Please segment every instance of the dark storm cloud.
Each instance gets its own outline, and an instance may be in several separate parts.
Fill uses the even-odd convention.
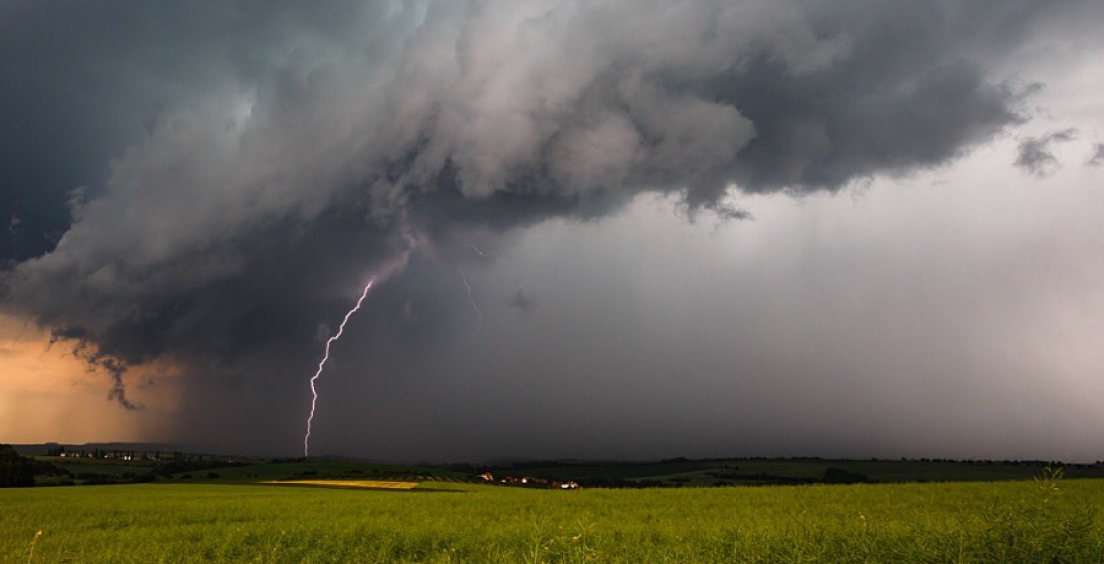
[[[602,217],[643,191],[680,193],[688,207],[740,215],[720,202],[730,184],[750,192],[835,190],[855,180],[942,165],[1022,119],[1018,104],[1030,90],[990,71],[1045,16],[1071,4],[1025,0],[1006,2],[743,1],[621,2],[331,2],[303,7],[242,2],[210,7],[187,2],[171,5],[14,3],[3,8],[3,64],[5,101],[0,112],[3,135],[2,217],[11,217],[4,256],[22,260],[6,274],[9,307],[90,347],[121,376],[125,366],[161,358],[176,361],[194,378],[227,386],[265,373],[272,403],[287,407],[285,383],[312,363],[318,320],[336,317],[369,273],[403,253],[418,236],[447,260],[463,260],[455,232],[507,230],[552,216]],[[427,290],[444,282],[402,278],[419,296],[392,296],[415,329],[441,310]],[[81,205],[72,205],[71,191],[88,185]],[[384,318],[403,316],[398,305]]]
[[[0,140],[0,217],[18,217],[20,232],[0,241],[0,260],[22,260],[51,249],[68,226],[67,192],[87,184],[99,188],[110,172],[110,159],[121,156],[128,146],[142,141],[146,128],[162,109],[186,102],[227,77],[219,50],[225,45],[212,21],[225,20],[228,10],[194,5],[109,5],[90,2],[56,3],[6,2],[0,8],[0,91],[0,126],[5,133]]]
[[[1028,137],[1022,140],[1018,147],[1018,154],[1015,164],[1028,172],[1037,176],[1046,176],[1059,167],[1059,162],[1051,150],[1051,145],[1055,143],[1062,143],[1075,140],[1077,136],[1077,129],[1070,128],[1051,132],[1035,137]]]
[[[1094,145],[1092,154],[1086,164],[1089,166],[1099,166],[1104,165],[1104,143],[1096,143]]]

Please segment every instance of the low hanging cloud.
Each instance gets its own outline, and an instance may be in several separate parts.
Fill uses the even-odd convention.
[[[1053,144],[1074,141],[1077,137],[1078,131],[1072,127],[1064,130],[1050,132],[1036,137],[1028,137],[1022,140],[1018,147],[1018,155],[1014,165],[1022,168],[1029,173],[1038,176],[1046,176],[1052,173],[1060,166],[1058,160],[1051,150]]]
[[[78,52],[79,56],[36,69],[27,92],[9,84],[25,115],[48,115],[76,84],[86,84],[91,112],[135,127],[108,127],[83,114],[65,135],[80,142],[72,157],[50,146],[37,155],[89,186],[74,207],[67,188],[34,205],[44,218],[55,208],[73,210],[55,247],[31,259],[14,252],[3,281],[8,307],[118,363],[119,403],[129,404],[121,385],[124,366],[168,357],[203,378],[237,378],[256,371],[299,373],[309,360],[319,319],[335,315],[370,271],[408,250],[414,238],[444,250],[455,234],[469,229],[503,233],[552,216],[602,217],[644,191],[680,194],[687,207],[740,216],[722,203],[731,187],[750,193],[834,191],[856,180],[942,166],[1025,118],[1019,106],[1030,90],[991,71],[1049,15],[1079,3],[1024,0],[925,2],[712,0],[697,2],[619,0],[602,2],[485,1],[463,2],[332,2],[306,7],[239,2],[220,9],[183,2],[155,11],[131,3],[63,11],[39,4],[3,7],[6,23],[21,29],[25,53]],[[1033,171],[1048,164],[1047,144],[1063,140],[1059,132],[1021,151],[1021,166]],[[509,305],[527,312],[536,301],[519,292]],[[81,38],[65,32],[80,17]],[[118,150],[106,164],[101,147]]]
[[[128,399],[123,377],[128,368],[126,362],[99,349],[94,342],[89,341],[85,331],[79,329],[61,329],[52,331],[49,346],[64,342],[72,344],[71,353],[87,365],[89,372],[103,372],[111,378],[111,385],[106,398],[116,402],[126,410],[136,410],[142,407]]]
[[[1099,166],[1104,165],[1104,143],[1094,143],[1092,154],[1086,164],[1089,166]]]

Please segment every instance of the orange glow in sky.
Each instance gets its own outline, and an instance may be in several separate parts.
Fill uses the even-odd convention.
[[[0,314],[0,443],[38,443],[49,442],[72,443],[120,441],[157,441],[176,405],[176,389],[171,367],[159,364],[134,368],[127,373],[128,397],[144,407],[130,412],[106,398],[111,385],[109,376],[101,372],[90,372],[85,363],[71,354],[72,344],[60,343],[48,348],[49,334],[20,319]]]

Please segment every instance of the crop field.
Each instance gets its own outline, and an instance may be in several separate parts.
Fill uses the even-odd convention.
[[[384,481],[369,480],[289,480],[285,481],[268,481],[260,482],[260,484],[267,485],[308,486],[361,489],[378,489],[401,490],[412,490],[420,485],[416,482]]]
[[[0,490],[0,563],[294,563],[399,562],[541,563],[766,562],[883,563],[956,562],[1053,563],[1104,562],[1104,524],[1096,511],[1104,500],[1104,480],[1031,480],[996,483],[838,485],[557,491],[431,482],[410,491],[391,491],[209,483],[170,483]]]

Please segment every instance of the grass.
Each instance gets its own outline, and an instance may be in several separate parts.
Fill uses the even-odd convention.
[[[0,490],[0,562],[71,563],[333,563],[356,562],[581,563],[738,562],[911,563],[943,562],[1064,563],[1104,561],[1104,525],[1094,511],[1104,499],[1104,480],[1048,480],[1019,482],[646,490],[588,490],[569,492],[441,483],[431,485],[462,494],[286,487],[237,484],[168,484]]]

